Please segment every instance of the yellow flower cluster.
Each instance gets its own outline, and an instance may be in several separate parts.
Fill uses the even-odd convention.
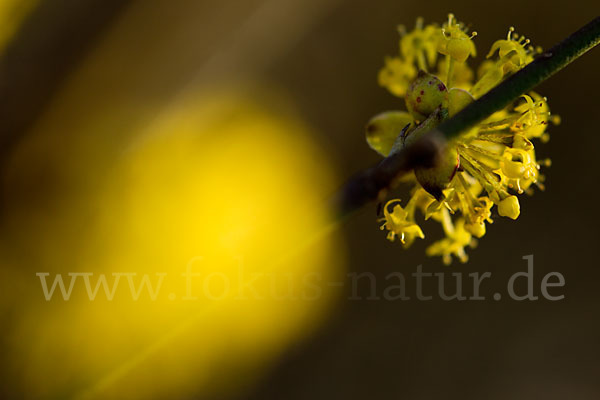
[[[532,139],[548,140],[546,129],[550,122],[558,124],[559,118],[550,114],[546,98],[532,92],[522,96],[512,105],[494,114],[450,143],[440,164],[431,168],[417,168],[406,181],[412,183],[411,197],[403,209],[400,199],[389,200],[384,208],[381,229],[388,231],[387,239],[394,241],[397,237],[406,248],[417,238],[424,238],[423,232],[416,220],[417,209],[427,219],[431,218],[441,224],[446,237],[430,245],[425,252],[428,256],[440,256],[447,265],[454,254],[462,263],[467,261],[466,247],[473,247],[486,232],[486,223],[492,223],[492,213],[515,219],[520,215],[520,205],[516,195],[524,193],[532,194],[533,184],[543,189],[540,167],[551,165],[549,160],[540,161],[536,157]],[[401,149],[490,90],[504,79],[529,63],[541,49],[532,47],[529,40],[515,33],[511,26],[506,38],[495,42],[483,62],[475,72],[468,64],[469,58],[477,55],[473,39],[477,32],[469,33],[465,26],[451,14],[442,26],[434,24],[424,26],[422,19],[418,19],[414,30],[408,33],[404,27],[399,28],[401,36],[399,56],[385,58],[385,65],[378,75],[379,83],[393,94],[405,100],[407,111],[389,111],[375,116],[367,126],[367,143],[384,157]]]

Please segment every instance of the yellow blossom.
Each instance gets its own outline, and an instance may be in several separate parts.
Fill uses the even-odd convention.
[[[410,246],[416,237],[423,239],[424,235],[420,227],[412,220],[410,213],[401,207],[400,200],[389,200],[384,207],[384,218],[380,220],[385,222],[381,227],[381,230],[387,229],[389,231],[387,236],[388,240],[393,241],[397,237],[406,247]],[[394,205],[392,212],[389,212],[389,207]]]
[[[417,70],[412,63],[406,62],[398,57],[387,57],[385,60],[385,67],[379,72],[378,79],[379,84],[389,90],[393,94],[400,97],[405,95],[408,88],[412,80],[417,75]]]
[[[483,65],[482,74],[480,79],[474,86],[472,90],[474,97],[478,98],[495,86],[507,75],[517,71],[532,61],[535,53],[541,51],[541,48],[534,49],[530,44],[530,40],[513,32],[515,27],[511,27],[508,32],[506,39],[498,40],[493,44],[487,56],[488,60],[493,57],[497,52],[497,60],[488,62]]]
[[[460,261],[464,263],[469,260],[465,250],[466,246],[474,247],[476,243],[472,236],[465,228],[465,221],[463,218],[459,218],[454,225],[450,220],[449,214],[445,210],[444,215],[445,216],[443,225],[446,234],[445,238],[435,242],[426,249],[426,254],[429,256],[441,256],[443,261],[446,265],[450,264],[452,259],[452,255],[456,256]]]
[[[400,51],[403,57],[410,63],[416,62],[420,70],[427,70],[429,66],[435,65],[437,54],[438,29],[433,25],[428,25],[423,28],[423,18],[418,18],[416,22],[415,29],[409,33],[406,32],[406,28],[402,25],[397,28],[401,36],[400,43]]]
[[[507,35],[507,39],[497,40],[492,46],[487,56],[489,59],[497,50],[499,57],[502,61],[501,65],[505,72],[513,72],[519,69],[533,60],[533,48],[529,46],[530,40],[522,36],[520,38],[514,31],[514,27],[510,27]]]
[[[536,92],[530,92],[502,110],[495,113],[451,142],[446,148],[442,164],[432,168],[417,168],[402,184],[413,185],[412,195],[405,208],[400,207],[400,200],[389,200],[385,208],[382,229],[388,229],[388,239],[394,240],[397,235],[407,246],[417,237],[424,237],[415,215],[418,209],[425,219],[430,218],[442,225],[445,237],[427,248],[426,255],[441,256],[445,263],[449,263],[452,255],[463,261],[467,260],[466,247],[473,246],[486,232],[486,225],[492,223],[492,214],[517,220],[521,210],[517,195],[524,193],[532,194],[535,186],[542,189],[544,177],[540,172],[541,166],[550,166],[550,160],[537,160],[533,140],[548,141],[547,127],[550,123],[558,124],[561,120],[550,113],[547,99]],[[442,26],[434,24],[424,25],[422,19],[418,20],[415,29],[409,33],[401,28],[400,55],[387,59],[379,77],[380,83],[397,96],[404,98],[408,111],[394,111],[381,114],[373,119],[367,127],[367,140],[372,148],[386,156],[407,146],[423,134],[457,113],[512,74],[532,61],[539,48],[534,49],[525,37],[517,35],[511,26],[505,39],[494,42],[485,60],[475,73],[466,62],[469,57],[477,55],[473,38],[476,33],[469,34],[464,25],[451,14]]]
[[[441,38],[438,43],[438,51],[442,54],[450,56],[453,59],[461,63],[465,61],[470,56],[476,56],[476,49],[474,44],[471,39],[478,34],[474,32],[470,35],[467,34],[465,30],[464,24],[456,21],[453,14],[449,14],[447,22],[443,26],[441,32],[442,33]]]

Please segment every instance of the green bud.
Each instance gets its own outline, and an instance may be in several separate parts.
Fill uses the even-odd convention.
[[[366,138],[369,145],[372,149],[376,151],[384,157],[388,156],[395,142],[399,135],[406,126],[413,123],[413,118],[409,113],[401,111],[389,111],[378,114],[369,121],[366,127]]]
[[[405,98],[407,108],[416,120],[423,121],[439,107],[448,108],[448,91],[443,82],[433,75],[420,70],[416,78],[411,84]]]
[[[473,96],[467,91],[462,89],[457,88],[453,88],[449,90],[449,112],[450,118],[456,114],[469,104],[473,102],[474,100]]]
[[[448,145],[444,150],[436,166],[429,168],[415,168],[414,172],[418,181],[424,189],[438,200],[444,199],[443,190],[447,188],[459,167],[459,160],[458,153],[455,146]],[[417,141],[420,137],[438,126],[444,120],[448,118],[448,110],[444,108],[438,107],[428,118],[411,131],[404,131],[405,134],[397,138],[392,151],[392,153]]]
[[[460,163],[458,153],[455,146],[448,145],[444,150],[438,163],[435,167],[429,168],[415,168],[415,175],[418,181],[424,189],[439,201],[444,198],[443,190],[447,188],[457,171]]]

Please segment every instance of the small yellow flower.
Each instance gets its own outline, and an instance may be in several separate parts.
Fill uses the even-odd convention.
[[[385,67],[379,72],[378,79],[379,84],[389,90],[393,94],[400,97],[405,95],[412,80],[417,74],[417,70],[412,63],[404,61],[398,57],[386,57],[385,62]]]
[[[462,218],[457,219],[456,223],[453,225],[446,210],[444,213],[445,216],[443,225],[446,234],[445,238],[435,242],[426,249],[426,254],[429,256],[441,256],[443,261],[446,265],[450,264],[452,259],[452,255],[456,256],[462,263],[468,262],[468,257],[465,251],[465,247],[474,247],[476,243],[472,236],[465,228],[465,220]]]
[[[450,56],[453,59],[461,63],[467,60],[468,56],[476,56],[476,49],[474,44],[471,39],[476,36],[478,32],[474,32],[470,35],[467,34],[464,24],[456,21],[453,14],[449,14],[448,20],[441,29],[441,38],[438,42],[438,51],[442,54]]]
[[[389,231],[387,236],[388,240],[393,241],[397,236],[404,246],[406,247],[410,246],[416,237],[423,239],[424,235],[421,229],[412,219],[411,213],[402,208],[400,204],[400,200],[389,200],[384,207],[384,217],[380,220],[385,222],[380,229],[382,230],[386,229]],[[392,212],[389,212],[389,207],[394,205]],[[408,208],[414,205],[409,204]]]
[[[433,66],[437,57],[438,37],[439,30],[434,26],[430,25],[423,27],[423,19],[418,17],[414,30],[408,33],[403,25],[398,26],[398,30],[401,36],[400,43],[400,51],[405,60],[410,63],[416,63],[421,70],[427,70],[429,66]]]
[[[390,200],[385,207],[382,229],[388,229],[388,239],[393,240],[398,236],[407,247],[416,237],[425,238],[416,218],[415,211],[419,210],[425,219],[432,219],[441,224],[446,237],[428,247],[425,254],[432,256],[441,256],[446,264],[455,256],[464,263],[467,259],[465,248],[474,246],[477,238],[483,238],[494,214],[517,220],[521,210],[517,195],[524,193],[532,194],[534,185],[542,189],[544,177],[540,172],[541,167],[551,165],[549,160],[538,161],[533,142],[538,139],[545,143],[549,138],[547,128],[549,123],[558,124],[561,120],[550,113],[547,99],[534,91],[524,95],[513,104],[495,113],[448,145],[442,163],[432,168],[417,168],[403,183],[414,185],[411,197],[404,210],[397,200]],[[371,147],[385,156],[400,150],[446,119],[454,115],[506,78],[532,61],[536,53],[542,50],[532,48],[529,40],[516,34],[511,26],[506,38],[495,42],[476,74],[466,62],[469,57],[477,55],[473,38],[477,33],[469,34],[464,25],[451,14],[442,26],[432,24],[424,26],[421,18],[412,32],[401,30],[400,56],[386,59],[385,66],[379,76],[380,83],[397,96],[404,98],[408,112],[396,111],[383,113],[373,119],[367,127],[367,139]]]
[[[498,40],[492,46],[487,56],[488,60],[493,57],[497,52],[498,58],[495,60],[491,60],[483,64],[482,72],[480,80],[476,83],[472,90],[473,95],[478,98],[495,86],[507,75],[517,71],[532,61],[536,53],[541,52],[540,48],[534,49],[530,44],[530,40],[522,36],[520,38],[514,31],[514,26],[508,30],[507,39]]]
[[[530,46],[530,40],[522,36],[520,38],[514,31],[514,27],[510,27],[508,32],[507,39],[497,40],[492,46],[487,56],[488,59],[498,50],[498,55],[501,61],[501,67],[507,72],[513,72],[521,68],[533,60],[534,49]]]
[[[506,184],[508,187],[516,189],[521,194],[531,183],[535,183],[537,179],[539,165],[535,161],[533,153],[517,148],[507,148],[504,154],[504,158],[501,162],[502,177],[506,179]]]
[[[522,132],[528,139],[535,138],[539,138],[544,142],[549,141],[549,136],[545,131],[546,126],[550,121],[557,126],[560,122],[560,118],[551,114],[547,103],[547,99],[534,92],[530,92],[531,96],[525,95],[522,96],[525,102],[515,107],[514,111],[522,113],[518,120],[510,128],[516,132]]]

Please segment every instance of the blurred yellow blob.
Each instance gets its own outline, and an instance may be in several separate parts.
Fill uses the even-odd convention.
[[[30,251],[41,255],[37,266],[25,271],[10,267],[10,261],[0,267],[15,287],[22,286],[16,302],[21,308],[8,341],[11,351],[7,359],[16,383],[27,397],[100,398],[186,398],[193,395],[214,396],[246,389],[286,347],[305,336],[325,314],[335,294],[326,283],[338,280],[343,256],[326,210],[320,207],[335,183],[325,157],[311,141],[307,128],[295,118],[270,112],[265,106],[233,95],[216,95],[207,100],[190,99],[159,118],[125,147],[91,196],[81,196],[88,206],[74,205],[72,195],[47,217],[14,228],[20,238],[35,230],[45,237],[31,244]],[[55,282],[56,274],[61,274],[65,290],[73,289],[66,300]],[[81,246],[71,246],[76,235]],[[83,226],[73,233],[73,225]]]

